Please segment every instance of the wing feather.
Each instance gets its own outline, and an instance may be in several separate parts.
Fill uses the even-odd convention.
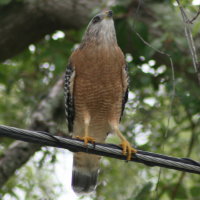
[[[64,90],[65,88],[65,110],[67,118],[68,124],[68,128],[70,133],[73,132],[73,126],[75,114],[74,103],[73,90],[75,74],[75,70],[71,63],[69,63],[69,64],[66,71],[65,76],[65,85]]]
[[[126,64],[122,69],[122,73],[123,89],[124,91],[123,92],[122,107],[121,115],[120,120],[122,116],[125,108],[125,104],[127,103],[128,99],[128,95],[129,91],[128,90],[129,82],[128,69],[128,65]]]

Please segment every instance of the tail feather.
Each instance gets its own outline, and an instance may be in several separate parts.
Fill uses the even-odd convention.
[[[97,181],[98,171],[91,172],[89,175],[81,173],[81,172],[74,170],[73,169],[72,178],[72,186],[73,190],[77,193],[86,193],[91,192],[96,189]]]
[[[84,153],[75,153],[74,158],[73,164],[72,181],[72,186],[73,190],[77,193],[88,193],[94,191],[96,187],[97,183],[97,179],[99,171],[99,159],[100,157],[95,155],[91,155]]]

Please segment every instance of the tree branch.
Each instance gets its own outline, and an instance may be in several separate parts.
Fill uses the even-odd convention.
[[[92,9],[98,4],[98,0],[88,1],[90,0],[50,0],[46,1],[36,0],[29,0],[25,1],[16,1],[9,4],[5,6],[0,6],[0,38],[2,38],[0,41],[0,61],[13,57],[27,47],[29,44],[34,43],[41,39],[47,34],[51,33],[58,29],[64,29],[79,28],[83,25],[87,23],[87,21]]]
[[[64,80],[62,77],[54,86],[50,91],[47,97],[39,103],[37,110],[33,113],[33,117],[32,122],[29,128],[30,129],[46,131],[50,131],[54,134],[56,132],[55,125],[51,122],[54,121],[55,112],[57,108],[61,106],[63,102],[63,84]],[[23,164],[27,162],[34,153],[40,149],[40,146],[38,145],[26,143],[19,141],[15,141],[17,142],[13,142],[0,159],[0,187],[2,187],[6,182],[14,173],[16,170],[20,168]]]

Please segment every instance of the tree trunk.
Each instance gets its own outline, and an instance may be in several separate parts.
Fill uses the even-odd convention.
[[[14,2],[9,4],[5,6],[0,6],[0,61],[10,58],[14,56],[26,48],[29,44],[34,43],[43,38],[47,34],[51,33],[58,29],[64,29],[79,28],[83,25],[87,23],[90,14],[92,9],[97,5],[99,1],[97,0],[50,0],[46,1],[36,0],[29,0],[25,1]]]

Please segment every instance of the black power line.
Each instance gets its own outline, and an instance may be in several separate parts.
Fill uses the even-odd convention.
[[[122,150],[119,146],[112,144],[99,144],[101,143],[89,144],[85,146],[83,141],[69,137],[54,136],[50,134],[45,132],[26,130],[8,126],[0,125],[0,137],[9,137],[17,140],[21,140],[27,142],[34,143],[46,146],[50,146],[60,148],[67,149],[73,152],[87,152],[87,153],[110,157],[123,160],[126,160],[126,156],[122,155]],[[135,162],[142,163],[151,167],[156,166],[188,172],[198,174],[200,174],[200,162],[198,162],[188,158],[178,158],[149,152],[140,150],[138,150],[137,153],[132,156],[131,161]]]

